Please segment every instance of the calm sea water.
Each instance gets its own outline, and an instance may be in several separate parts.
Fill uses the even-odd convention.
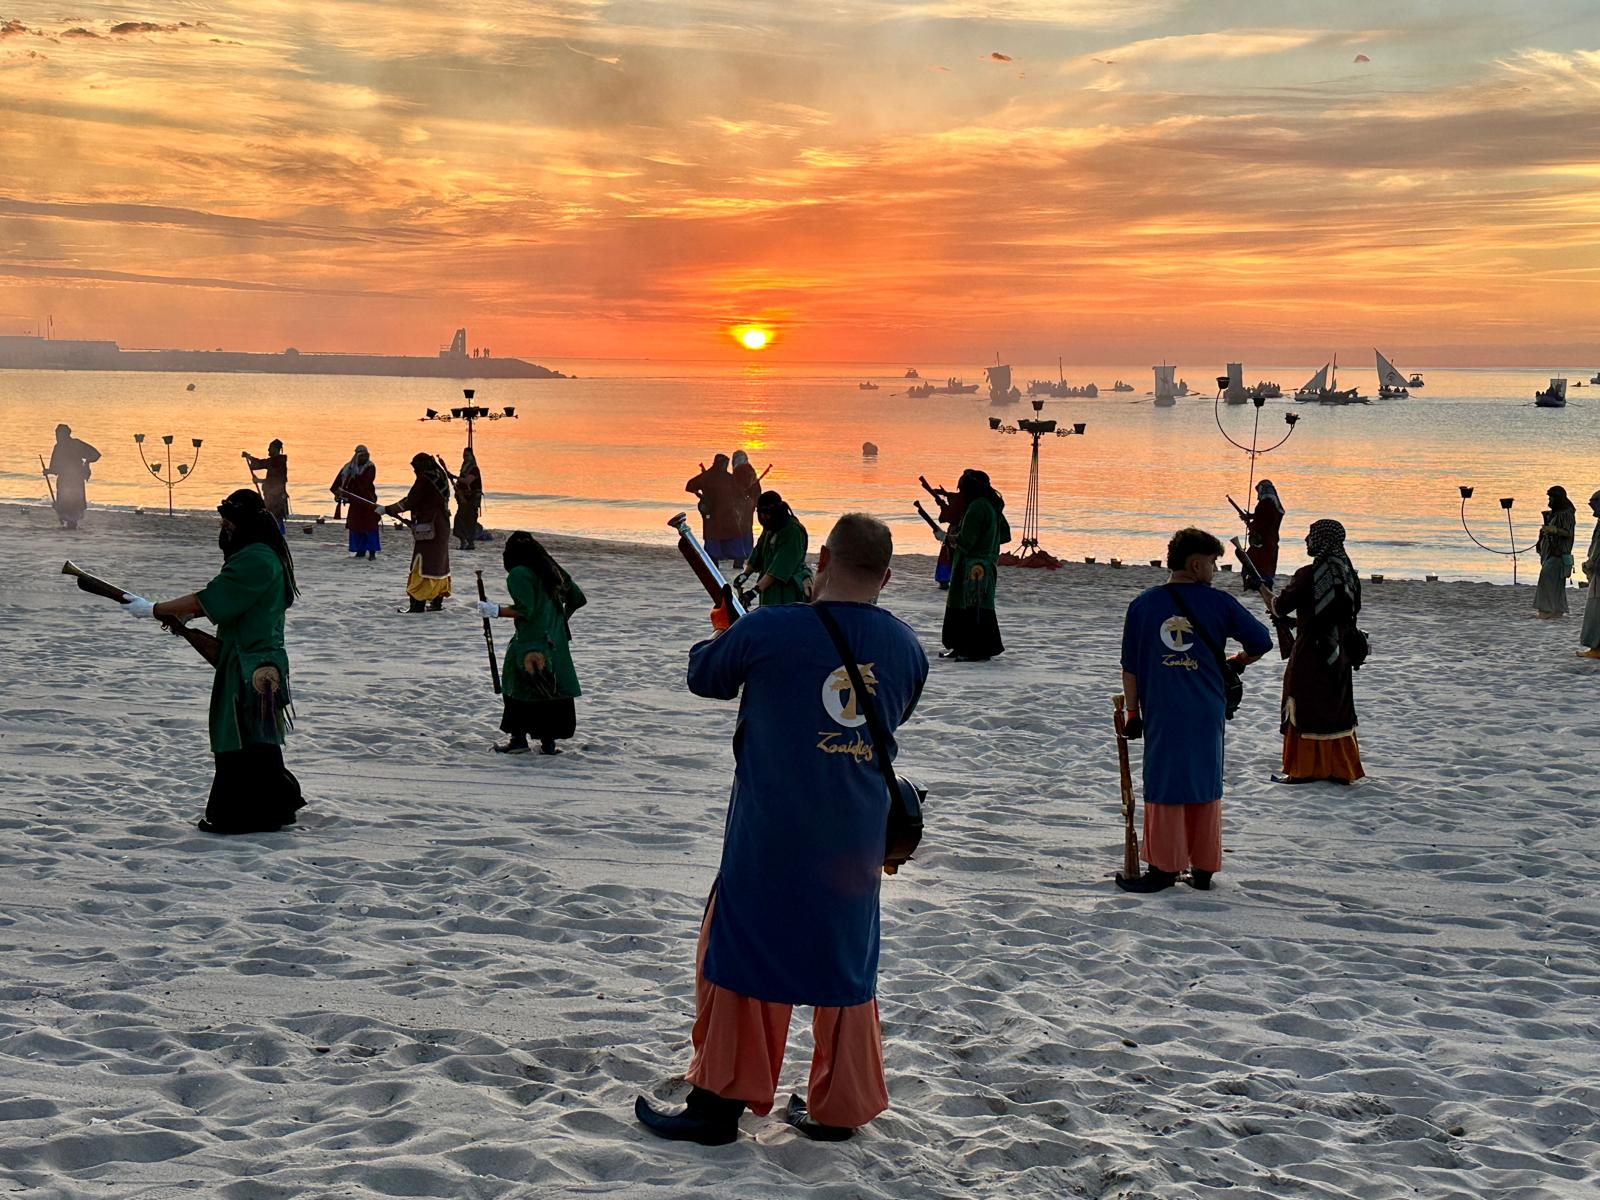
[[[990,472],[1020,537],[1029,459],[1028,438],[990,431],[988,417],[1030,415],[1027,402],[996,409],[979,397],[905,398],[900,368],[749,366],[579,362],[550,364],[580,375],[576,380],[480,381],[478,403],[516,406],[518,419],[478,423],[475,441],[487,486],[486,525],[667,543],[667,518],[693,504],[682,484],[717,452],[745,448],[819,539],[837,512],[862,508],[891,522],[901,546],[930,552],[934,544],[912,509],[919,473],[949,487],[967,465]],[[1466,512],[1480,538],[1507,546],[1500,496],[1516,497],[1512,517],[1521,544],[1532,543],[1549,484],[1564,484],[1580,509],[1580,551],[1589,529],[1585,499],[1600,486],[1600,386],[1572,387],[1566,410],[1536,410],[1531,398],[1552,373],[1587,382],[1599,364],[1564,370],[1425,370],[1427,386],[1407,400],[1337,408],[1270,400],[1259,415],[1262,446],[1282,437],[1288,410],[1303,417],[1289,442],[1262,459],[1257,473],[1274,479],[1287,507],[1285,563],[1298,562],[1293,539],[1320,516],[1344,521],[1358,568],[1404,577],[1509,579],[1509,562],[1473,547],[1461,530],[1458,484],[1478,489]],[[104,453],[90,484],[91,505],[164,509],[167,491],[143,467],[132,435],[144,431],[149,454],[169,432],[188,461],[191,438],[204,439],[194,474],[176,492],[178,507],[208,509],[230,489],[248,485],[241,449],[260,454],[273,436],[285,441],[295,513],[332,515],[329,481],[361,441],[378,462],[379,497],[396,500],[409,484],[408,459],[419,450],[443,454],[454,470],[465,441],[465,424],[421,421],[424,410],[462,404],[460,386],[438,380],[0,371],[0,498],[44,501],[35,453],[49,454],[55,423],[65,421]],[[1139,391],[1045,402],[1044,416],[1088,425],[1085,437],[1047,438],[1041,450],[1041,544],[1060,557],[1154,559],[1175,527],[1195,522],[1225,537],[1241,530],[1225,497],[1247,500],[1250,463],[1219,431],[1210,394],[1154,409],[1147,365],[1070,369],[1071,382],[1129,380]],[[1250,444],[1255,408],[1222,406],[1221,422],[1238,441]],[[1246,379],[1274,378],[1291,391],[1312,369],[1247,366]],[[982,380],[981,368],[919,364],[924,378]],[[1220,364],[1180,366],[1179,375],[1208,394]],[[1341,383],[1376,390],[1371,367],[1340,373]],[[1056,376],[1054,364],[1014,370],[1018,382]],[[863,458],[865,440],[878,445],[877,458]],[[881,390],[857,389],[869,377]]]

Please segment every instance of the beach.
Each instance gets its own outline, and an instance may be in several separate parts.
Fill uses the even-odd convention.
[[[378,563],[346,561],[341,525],[289,526],[303,594],[287,620],[297,723],[285,752],[310,801],[295,829],[224,840],[195,831],[212,771],[204,724],[211,672],[187,645],[71,586],[63,559],[155,600],[193,592],[216,571],[215,519],[91,510],[81,532],[62,533],[48,508],[0,504],[0,663],[0,1192],[49,1199],[554,1196],[935,1197],[1011,1196],[1575,1200],[1600,1191],[1600,886],[1595,877],[1600,664],[1573,658],[1583,592],[1565,622],[1533,620],[1531,586],[1398,580],[1364,586],[1372,656],[1355,680],[1367,781],[1355,788],[1277,786],[1279,660],[1253,665],[1228,741],[1224,869],[1211,892],[1118,893],[1122,845],[1111,712],[1124,607],[1165,572],[1104,564],[1002,573],[998,612],[1008,651],[990,664],[935,663],[917,716],[902,730],[900,768],[930,788],[924,848],[883,890],[882,1008],[891,1110],[843,1146],[809,1143],[777,1118],[744,1117],[738,1143],[710,1150],[655,1140],[633,1121],[633,1097],[686,1091],[695,933],[720,852],[736,705],[692,698],[683,685],[687,648],[709,632],[707,600],[661,524],[659,545],[551,536],[546,543],[591,599],[573,621],[579,732],[560,757],[501,758],[471,568],[505,598],[498,541],[454,557],[455,597],[442,614],[400,616],[409,546],[390,529]],[[943,602],[921,539],[906,546],[882,602],[912,625],[933,658]],[[777,1104],[803,1088],[811,1034],[800,1011]],[[815,549],[831,522],[807,516]]]

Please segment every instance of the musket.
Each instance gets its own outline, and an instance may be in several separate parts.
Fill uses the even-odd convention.
[[[394,520],[406,526],[412,526],[416,523],[411,519],[395,514],[386,514],[385,506],[376,501],[341,490],[337,494],[351,501],[358,501],[368,505],[377,510],[380,516],[388,515]]]
[[[1112,697],[1115,730],[1119,763],[1121,807],[1124,826],[1124,865],[1118,877],[1132,882],[1138,880],[1141,875],[1137,832],[1134,825],[1135,806],[1126,729],[1125,698],[1121,693]]]
[[[483,621],[483,632],[486,645],[489,665],[495,695],[502,695],[502,687],[494,644],[491,618],[485,617]],[[475,574],[480,601],[488,601],[481,570],[476,570]]]
[[[209,663],[215,666],[220,656],[220,642],[215,636],[190,628],[176,617],[157,617],[158,622],[171,633],[187,642]],[[63,565],[60,572],[74,577],[79,588],[92,594],[124,604],[133,597],[130,593],[86,572],[68,560]]]
[[[55,493],[49,475],[49,471],[42,454],[38,455],[41,466],[41,471],[49,492],[52,507],[55,507],[57,502]]]
[[[918,481],[926,492],[943,506],[944,499],[948,497],[950,493],[943,489],[936,488],[929,484],[925,477],[919,474]]]
[[[242,457],[246,460],[247,466],[247,470],[251,482],[258,494],[258,496],[262,494],[260,483],[255,474],[255,468],[250,465],[251,456],[248,451],[242,451]]]
[[[669,526],[677,531],[679,537],[677,545],[679,552],[697,576],[711,598],[726,611],[730,622],[747,614],[746,606],[693,534],[689,526],[686,513],[680,512],[668,521]]]
[[[1242,520],[1248,525],[1251,519],[1251,514],[1239,506],[1229,494],[1227,500]]]
[[[914,507],[917,512],[928,525],[938,539],[942,542],[944,532],[940,527],[939,522],[926,512],[919,500],[914,502]]]
[[[1277,642],[1281,659],[1289,659],[1295,640],[1294,623],[1292,619],[1277,613],[1271,589],[1247,553],[1239,539],[1236,535],[1230,541],[1241,568],[1241,577],[1245,585],[1256,591],[1262,596],[1271,622],[1277,635]]]

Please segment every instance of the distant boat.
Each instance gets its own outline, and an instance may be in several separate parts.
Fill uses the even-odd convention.
[[[908,388],[906,393],[908,397],[915,398],[924,398],[935,393],[935,389],[933,383],[914,384]]]
[[[1271,381],[1260,381],[1247,389],[1249,398],[1275,399],[1282,397],[1282,389],[1278,383]]]
[[[990,401],[993,404],[1008,404],[1021,399],[1021,391],[1012,385],[1010,365],[998,363],[994,366],[985,368],[985,374],[988,380]]]
[[[1377,372],[1380,385],[1380,398],[1406,398],[1409,394],[1407,388],[1420,388],[1424,385],[1420,375],[1414,374],[1408,380],[1381,351],[1374,348]]]
[[[1543,408],[1564,408],[1566,404],[1566,395],[1568,382],[1566,378],[1552,377],[1548,389],[1536,393],[1535,406]]]
[[[1246,403],[1250,399],[1249,389],[1242,383],[1242,363],[1229,362],[1227,366],[1227,375],[1218,377],[1219,391],[1227,404],[1234,405]]]
[[[921,378],[919,372],[914,368],[907,368],[902,378],[915,380]]]
[[[1156,407],[1170,407],[1175,406],[1176,387],[1174,381],[1176,365],[1163,364],[1153,367],[1155,379],[1155,396],[1154,403]]]
[[[1131,392],[1135,390],[1134,386],[1119,379],[1117,379],[1110,390],[1114,392]]]
[[[879,385],[870,381],[858,383],[858,390],[879,390]]]
[[[1337,363],[1336,355],[1331,364],[1326,364],[1294,394],[1296,399],[1329,404],[1343,405],[1357,403],[1369,403],[1368,399],[1360,396],[1358,387],[1341,391],[1337,389]],[[1332,372],[1332,381],[1330,384],[1330,368]]]
[[[972,394],[978,391],[979,384],[966,384],[961,380],[953,377],[941,385],[929,385],[934,394]]]

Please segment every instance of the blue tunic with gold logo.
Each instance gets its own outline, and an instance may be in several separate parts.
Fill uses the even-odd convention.
[[[710,983],[768,1002],[841,1007],[865,1003],[875,995],[879,942],[878,900],[889,798],[863,714],[829,635],[809,604],[761,608],[690,652],[688,684],[696,695],[729,700],[743,691],[734,738],[735,771],[704,971]],[[828,602],[849,644],[891,743],[886,752],[894,760],[893,732],[910,716],[928,674],[928,661],[912,630],[897,618],[871,604]]]
[[[1225,714],[1224,681],[1215,655],[1182,614],[1165,586],[1143,590],[1128,607],[1123,636],[1122,669],[1136,676],[1140,711],[1144,725],[1143,776],[1145,802],[1160,804],[1205,804],[1222,797]],[[1273,646],[1270,632],[1231,595],[1201,583],[1177,584],[1186,605],[1216,645],[1225,651],[1228,638],[1238,642],[1251,654],[1263,654]]]

